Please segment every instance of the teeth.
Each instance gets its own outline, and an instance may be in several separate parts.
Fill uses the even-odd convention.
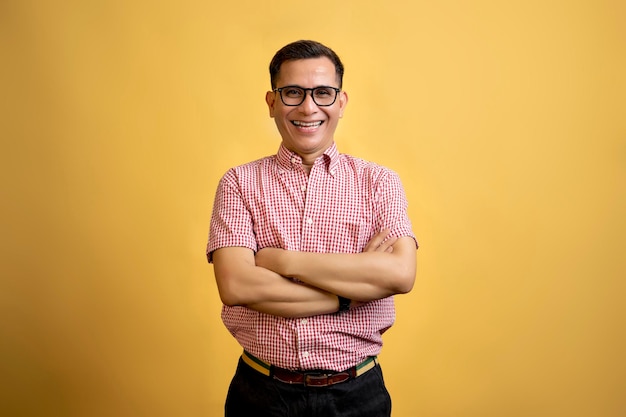
[[[295,120],[291,122],[296,126],[305,127],[316,127],[322,124],[322,121],[312,122],[304,122],[296,120]]]

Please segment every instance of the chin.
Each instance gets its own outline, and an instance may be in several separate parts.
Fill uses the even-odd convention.
[[[296,148],[300,150],[307,151],[313,151],[321,148],[325,148],[327,144],[330,144],[326,140],[314,138],[308,138],[304,137],[306,138],[297,139],[292,142]]]

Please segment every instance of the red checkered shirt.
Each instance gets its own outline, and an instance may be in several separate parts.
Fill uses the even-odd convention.
[[[256,252],[265,247],[276,247],[294,251],[333,253],[360,253],[374,233],[389,227],[392,235],[414,237],[407,213],[407,200],[398,175],[387,168],[338,152],[334,143],[314,164],[308,177],[301,166],[301,158],[281,145],[277,154],[228,170],[219,183],[214,204],[207,249],[208,260],[212,263],[211,252],[223,247],[246,247]],[[244,307],[222,306],[222,321],[243,348],[255,356],[279,367],[297,370],[320,369],[342,371],[356,365],[368,356],[378,355],[382,346],[382,335],[395,321],[395,312],[393,297],[373,301],[340,314],[321,315],[304,318],[285,318],[266,314]]]

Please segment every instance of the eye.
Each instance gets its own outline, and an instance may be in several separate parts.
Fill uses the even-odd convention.
[[[324,87],[319,87],[314,90],[314,93],[316,97],[322,98],[326,98],[330,97],[334,95],[334,90],[330,88]]]
[[[302,89],[294,87],[287,87],[282,90],[284,95],[289,98],[299,98],[303,96],[304,92]]]

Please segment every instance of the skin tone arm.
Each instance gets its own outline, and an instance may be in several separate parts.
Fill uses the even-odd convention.
[[[355,254],[298,252],[274,248],[264,248],[256,254],[256,264],[283,276],[295,278],[310,285],[344,297],[365,302],[383,298],[391,295],[409,292],[413,287],[416,271],[416,249],[414,240],[409,237],[392,238],[383,243],[388,231],[383,231],[375,236],[369,243],[364,252]],[[381,244],[390,245],[383,250],[378,250]]]
[[[286,317],[302,317],[336,312],[338,308],[338,299],[334,293],[300,282],[296,282],[264,267],[257,265],[253,251],[247,248],[239,247],[227,247],[216,250],[213,254],[214,270],[219,293],[223,303],[230,306],[245,306],[252,309],[269,314]],[[373,237],[366,247],[364,251],[382,253],[387,252],[391,253],[394,239],[389,239],[383,243],[384,235],[380,234]]]
[[[227,247],[216,250],[213,254],[214,271],[220,296],[223,303],[230,306],[244,306],[265,313],[285,317],[300,317],[337,312],[338,301],[337,297],[331,293],[302,283],[297,283],[265,268],[255,265],[254,252],[248,248],[240,247]]]

